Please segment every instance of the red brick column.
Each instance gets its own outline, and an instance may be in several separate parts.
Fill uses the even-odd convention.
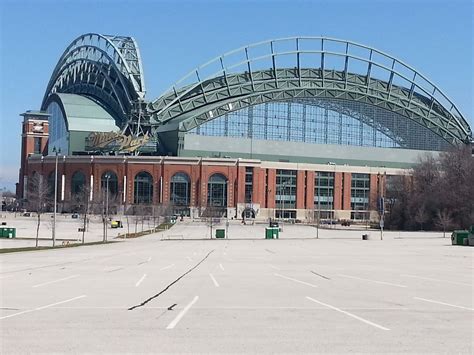
[[[377,208],[378,185],[378,183],[377,174],[371,174],[370,176],[370,180],[369,201],[369,210],[376,210]]]
[[[268,186],[267,197],[267,208],[275,208],[276,182],[276,170],[274,169],[267,169]]]
[[[301,170],[297,170],[296,183],[296,208],[299,209],[304,209],[305,207],[305,171]]]
[[[259,204],[261,208],[265,208],[265,169],[255,167],[254,169],[253,184],[253,191],[252,202]]]
[[[343,173],[344,174],[343,191],[342,190],[343,197],[343,204],[342,209],[345,210],[351,210],[351,173]]]
[[[245,176],[246,168],[245,166],[241,166],[239,165],[237,169],[237,188],[236,203],[244,203],[245,201]]]
[[[311,171],[307,171],[306,174],[306,204],[305,208],[308,209],[313,209],[314,207],[314,188],[315,172]]]
[[[343,209],[342,202],[342,193],[343,189],[342,182],[343,173],[339,172],[335,172],[334,189],[334,208],[335,210],[339,210]]]

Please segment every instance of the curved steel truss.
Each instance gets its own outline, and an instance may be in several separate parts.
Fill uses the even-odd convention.
[[[45,110],[50,95],[56,93],[71,93],[84,95],[92,98],[97,101],[116,118],[118,126],[125,129],[130,122],[136,120],[135,110],[142,111],[142,104],[145,94],[145,85],[140,53],[135,40],[131,37],[101,35],[93,33],[88,33],[78,37],[69,45],[60,58],[54,70],[43,98],[42,109]]]
[[[472,132],[467,122],[455,105],[439,88],[417,71],[401,61],[376,49],[352,42],[324,37],[294,37],[267,41],[254,44],[229,52],[212,60],[193,71],[177,83],[168,91],[150,104],[147,108],[156,126],[177,123],[180,131],[187,131],[227,113],[251,106],[273,101],[295,101],[308,99],[356,101],[379,107],[396,113],[421,125],[451,144],[468,143],[472,138]],[[408,143],[404,146],[409,147],[409,137],[400,137],[399,141]],[[392,136],[396,137],[398,132],[392,132]]]

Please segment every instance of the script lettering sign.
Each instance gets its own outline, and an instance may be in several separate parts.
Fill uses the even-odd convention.
[[[86,139],[86,150],[90,151],[105,150],[127,152],[132,152],[136,150],[145,144],[149,141],[150,137],[147,132],[145,135],[137,137],[116,132],[91,132]]]

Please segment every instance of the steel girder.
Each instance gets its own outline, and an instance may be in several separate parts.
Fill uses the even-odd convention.
[[[56,93],[69,93],[85,95],[91,97],[101,103],[106,109],[110,111],[116,119],[119,126],[123,128],[131,118],[134,102],[143,100],[145,93],[145,86],[140,54],[137,44],[132,37],[109,36],[92,33],[88,33],[78,37],[68,46],[57,63],[47,87],[42,104],[42,109],[45,110],[50,95]]]
[[[373,48],[347,41],[320,37],[296,37],[267,41],[243,47],[218,57],[198,68],[177,83],[168,91],[150,104],[148,108],[156,125],[164,125],[171,122],[178,123],[180,131],[188,131],[199,125],[228,113],[250,106],[273,101],[291,101],[300,99],[315,98],[321,100],[328,98],[362,102],[389,110],[418,123],[436,134],[451,144],[468,143],[472,138],[472,132],[466,120],[449,98],[436,86],[420,73],[399,60]],[[204,72],[213,72],[206,79],[202,79]],[[307,66],[307,55],[311,58],[311,67]],[[339,60],[340,68],[333,64],[335,59]],[[402,137],[406,141],[410,137]],[[216,66],[218,71],[212,71]]]

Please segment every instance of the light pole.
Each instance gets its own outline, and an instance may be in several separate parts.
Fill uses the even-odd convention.
[[[320,219],[320,209],[321,211],[320,205],[321,199],[320,188],[320,184],[321,176],[317,173],[318,178],[317,180],[318,186],[317,190],[318,196],[317,195],[318,201],[318,207],[317,224],[317,233],[316,238],[319,239],[319,235]]]
[[[52,239],[53,247],[55,246],[56,236],[56,223],[57,203],[57,189],[58,169],[58,155],[61,151],[60,147],[57,150],[54,146],[52,150],[55,154],[55,169],[54,190],[54,197],[53,218]]]
[[[107,243],[107,232],[108,214],[109,195],[109,184],[110,174],[108,173],[105,175],[106,179],[106,206],[105,210],[104,237],[104,242]]]

